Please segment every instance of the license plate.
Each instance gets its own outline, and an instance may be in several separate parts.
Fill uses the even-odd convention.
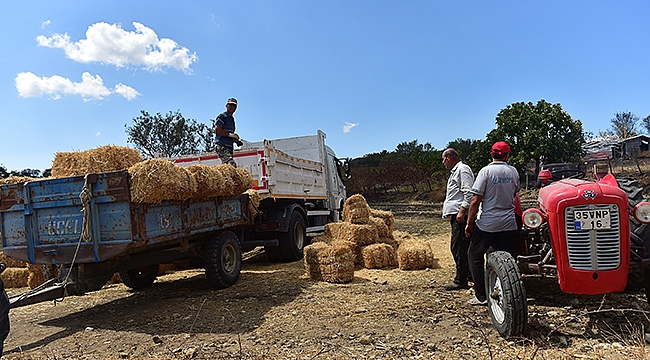
[[[610,214],[608,209],[603,209],[599,210],[578,210],[574,211],[574,226],[575,230],[607,229],[611,229],[611,223]]]

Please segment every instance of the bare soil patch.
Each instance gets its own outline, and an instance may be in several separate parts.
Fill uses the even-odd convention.
[[[650,354],[645,345],[644,336],[650,323],[646,315],[650,308],[642,292],[591,296],[579,296],[561,293],[555,279],[525,278],[530,313],[529,326],[524,338],[503,340],[494,329],[485,307],[472,307],[465,302],[472,297],[471,291],[447,292],[442,287],[453,278],[453,261],[449,252],[449,224],[440,218],[440,206],[425,204],[371,204],[372,208],[391,209],[396,217],[395,230],[405,231],[433,244],[440,268],[404,272],[396,268],[378,270],[358,269],[351,284],[332,284],[310,280],[301,261],[277,264],[269,263],[260,248],[246,254],[241,277],[236,285],[224,290],[211,290],[201,269],[185,270],[162,276],[151,287],[138,291],[130,290],[122,284],[107,285],[102,290],[80,297],[69,297],[58,303],[42,303],[12,310],[10,314],[12,330],[5,344],[4,359],[408,359],[498,359],[525,358],[556,359],[647,358]],[[14,293],[26,289],[10,289]]]

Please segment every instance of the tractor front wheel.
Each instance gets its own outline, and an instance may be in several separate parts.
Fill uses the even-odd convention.
[[[519,272],[516,262],[508,252],[500,251],[494,251],[488,255],[487,259],[485,277],[488,310],[493,323],[500,335],[504,338],[521,335],[525,331],[528,316],[525,290],[522,278]]]

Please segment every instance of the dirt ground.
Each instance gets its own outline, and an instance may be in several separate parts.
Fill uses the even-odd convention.
[[[650,358],[644,337],[650,322],[647,316],[650,309],[642,292],[597,296],[579,296],[562,294],[555,279],[525,278],[529,310],[528,330],[522,338],[503,340],[494,329],[485,307],[472,307],[465,302],[472,297],[471,291],[447,292],[442,287],[453,278],[453,261],[448,249],[449,224],[440,218],[440,205],[376,204],[372,207],[392,210],[396,216],[396,230],[406,231],[434,245],[440,268],[413,271],[360,269],[356,271],[354,281],[347,284],[332,284],[310,280],[306,275],[302,261],[278,264],[268,262],[261,249],[246,253],[241,276],[237,284],[225,290],[211,290],[201,269],[180,271],[160,276],[154,285],[141,291],[133,291],[121,284],[106,285],[102,290],[80,297],[69,297],[58,303],[48,302],[11,310],[11,332],[5,343],[4,359],[405,359],[559,359],[639,359]],[[17,293],[24,289],[11,289],[10,295]]]

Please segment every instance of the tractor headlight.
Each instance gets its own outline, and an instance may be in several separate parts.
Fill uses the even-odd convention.
[[[646,224],[650,223],[650,203],[648,202],[641,202],[634,207],[633,211],[633,215],[638,221],[643,223]]]
[[[523,212],[523,224],[529,228],[536,229],[540,227],[545,221],[545,217],[543,213],[539,210],[534,208],[530,208]]]

